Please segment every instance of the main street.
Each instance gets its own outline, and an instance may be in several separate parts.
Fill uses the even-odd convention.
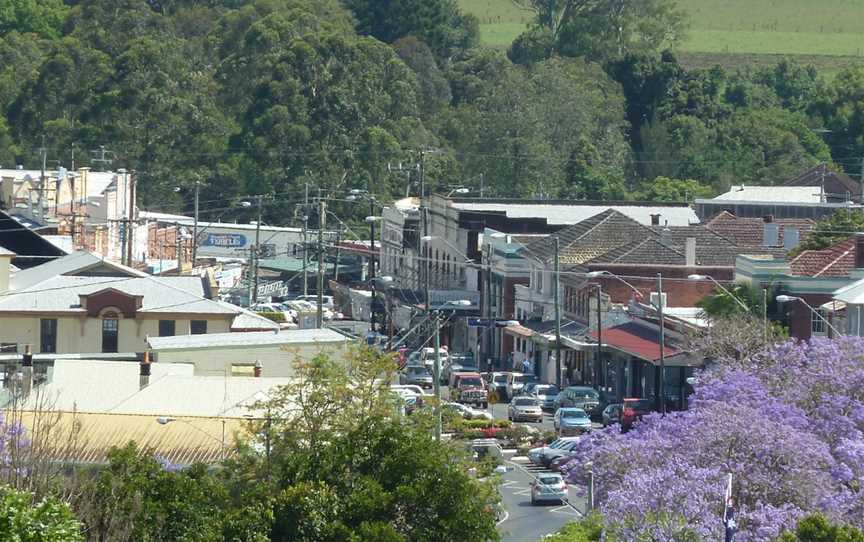
[[[531,542],[539,540],[544,536],[560,529],[563,525],[580,517],[585,505],[585,499],[577,495],[576,490],[571,487],[569,491],[570,496],[569,503],[531,505],[530,484],[536,474],[543,471],[535,467],[529,467],[527,461],[517,458],[505,462],[509,472],[501,475],[501,484],[499,489],[505,514],[498,526],[502,542]]]

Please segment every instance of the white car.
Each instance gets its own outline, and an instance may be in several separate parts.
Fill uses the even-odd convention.
[[[333,296],[329,295],[323,295],[322,298],[323,303],[323,307],[331,311],[335,308],[334,304],[334,300]],[[294,298],[294,300],[305,301],[317,305],[317,301],[318,297],[315,293],[311,295],[300,295]]]
[[[446,409],[451,409],[457,412],[465,419],[478,419],[493,420],[492,414],[483,410],[475,409],[460,403],[446,402],[448,403],[443,403],[442,407]]]
[[[390,386],[391,389],[396,390],[402,390],[421,396],[428,395],[432,395],[432,390],[424,390],[420,386],[416,385],[397,385],[395,384]]]

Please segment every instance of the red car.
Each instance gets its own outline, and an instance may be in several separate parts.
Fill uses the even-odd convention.
[[[623,401],[620,420],[622,431],[626,431],[630,429],[635,421],[640,420],[643,416],[652,412],[652,403],[649,399],[631,398],[625,398]]]

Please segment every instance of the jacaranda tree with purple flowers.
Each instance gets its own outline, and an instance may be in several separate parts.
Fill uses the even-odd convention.
[[[719,359],[699,375],[688,411],[648,416],[631,431],[622,435],[613,427],[581,440],[576,457],[567,467],[570,480],[584,484],[591,468],[595,476],[596,500],[604,516],[609,539],[667,541],[723,540],[724,479],[730,472],[733,476],[739,528],[735,541],[772,541],[808,515],[818,511],[835,521],[864,527],[864,339],[844,338],[837,340],[815,339],[808,343],[786,341],[744,358]]]

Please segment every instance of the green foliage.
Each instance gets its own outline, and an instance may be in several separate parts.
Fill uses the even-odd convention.
[[[67,505],[52,497],[36,502],[31,494],[8,487],[0,487],[0,540],[12,542],[76,542],[85,540],[80,525]]]
[[[609,541],[609,537],[603,538],[603,524],[602,517],[599,513],[595,512],[582,519],[567,524],[557,532],[547,537],[544,542],[599,542],[601,539]]]
[[[709,198],[714,195],[714,191],[710,188],[693,179],[671,179],[667,177],[658,177],[653,180],[644,183],[639,191],[635,193],[634,198],[643,201],[672,202],[690,202],[697,198]]]
[[[413,36],[429,45],[438,56],[445,57],[455,52],[475,46],[479,39],[479,29],[474,16],[461,14],[455,0],[344,0],[357,18],[357,29],[361,34],[370,35],[386,43],[392,43],[407,36]]]
[[[68,8],[62,0],[0,0],[0,35],[4,35],[10,32],[33,33],[46,37],[55,38],[59,35],[61,27],[68,12]]]
[[[752,315],[756,318],[761,318],[764,308],[762,289],[748,283],[736,283],[727,288],[728,293],[720,288],[716,289],[714,294],[701,299],[696,305],[712,318],[725,318],[744,313]]]
[[[820,250],[831,246],[849,238],[857,232],[864,232],[864,217],[863,213],[840,209],[828,217],[817,222],[810,234],[806,237],[792,255],[797,254],[804,250]]]
[[[779,538],[777,542],[864,542],[864,532],[851,526],[830,523],[822,514],[815,514],[800,520],[794,533],[790,532],[785,533]]]

